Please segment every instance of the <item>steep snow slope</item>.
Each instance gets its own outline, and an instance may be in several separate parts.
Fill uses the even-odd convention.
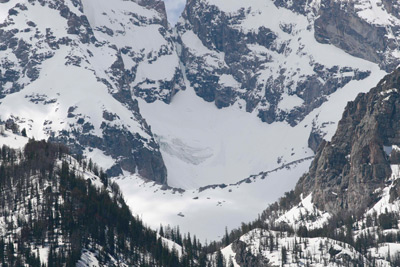
[[[25,146],[29,139],[18,134],[14,134],[12,131],[8,130],[7,130],[3,133],[5,134],[0,134],[0,146],[6,145],[14,149],[18,149]]]
[[[291,170],[283,169],[270,174],[264,180],[258,173],[272,170],[288,163],[310,157],[314,154],[308,147],[309,133],[314,132],[328,140],[332,137],[347,101],[354,99],[359,92],[366,92],[382,78],[385,73],[376,65],[349,55],[331,45],[320,44],[315,41],[313,30],[305,29],[310,25],[305,16],[282,10],[288,17],[304,23],[296,24],[298,28],[305,27],[295,33],[308,55],[293,52],[289,57],[283,56],[274,58],[274,62],[269,63],[270,69],[278,70],[280,65],[285,65],[289,68],[298,68],[302,71],[314,68],[307,63],[311,58],[330,68],[339,66],[335,74],[340,79],[348,76],[339,71],[340,66],[360,69],[371,74],[363,79],[347,81],[345,85],[329,95],[321,106],[313,110],[293,127],[286,122],[274,122],[269,125],[264,124],[259,120],[257,111],[250,113],[246,111],[246,102],[239,99],[231,106],[219,110],[213,103],[207,103],[196,96],[194,88],[187,84],[187,89],[176,94],[169,105],[159,101],[149,104],[143,100],[139,100],[140,109],[156,136],[168,171],[168,181],[170,186],[186,189],[184,193],[174,190],[163,190],[158,186],[142,182],[138,177],[117,179],[133,211],[143,217],[145,221],[157,228],[160,222],[173,225],[178,224],[183,231],[190,231],[197,234],[201,239],[215,240],[222,234],[225,226],[231,229],[239,226],[242,221],[252,220],[270,203],[276,200],[286,191],[292,189],[298,179],[308,168],[310,159],[291,165]],[[201,51],[200,56],[209,63],[219,58],[223,61],[224,54],[210,50],[192,33],[187,31],[181,37],[189,50]],[[291,110],[299,103],[297,96],[288,94],[280,100],[280,108]],[[232,85],[237,84],[231,76],[222,74],[221,79],[226,84]],[[236,183],[252,175],[256,176],[252,183]],[[259,79],[269,77],[270,72],[259,73]],[[221,187],[205,187],[213,184],[226,184]],[[286,35],[289,40],[294,40],[294,36]]]
[[[307,140],[309,132],[305,131],[300,133],[295,131],[286,123],[278,123],[270,125],[263,123],[255,116],[246,112],[236,105],[219,111],[212,103],[207,103],[195,96],[194,91],[188,88],[185,92],[181,92],[175,97],[170,105],[159,102],[150,105],[140,104],[141,111],[147,119],[160,144],[163,157],[168,169],[168,182],[170,186],[188,189],[192,189],[213,184],[234,183],[251,175],[278,167],[284,163],[312,156],[312,151],[307,148]],[[279,163],[279,156],[284,156],[284,160]],[[298,139],[296,143],[290,141]]]

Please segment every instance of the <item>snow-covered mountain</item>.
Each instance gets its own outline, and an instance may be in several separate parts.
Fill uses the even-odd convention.
[[[346,59],[340,56],[329,46],[320,45],[314,37],[314,21],[321,4],[313,0],[304,7],[304,15],[285,8],[279,8],[273,0],[259,1],[217,1],[196,0],[188,3],[177,28],[182,44],[181,56],[186,68],[187,77],[198,95],[207,101],[213,101],[219,107],[225,107],[239,101],[248,112],[255,112],[265,122],[287,121],[293,126],[300,122],[306,115],[326,101],[326,97],[353,80],[363,80],[371,74],[370,69],[353,63],[350,57]]]
[[[155,228],[161,223],[181,226],[182,231],[194,232],[203,240],[218,240],[226,225],[230,229],[237,227],[244,221],[250,221],[287,191],[293,189],[301,175],[306,172],[320,143],[331,140],[346,104],[360,93],[369,91],[388,71],[392,71],[399,63],[398,26],[398,5],[396,1],[382,0],[367,1],[203,0],[189,0],[181,18],[174,29],[169,25],[163,1],[154,0],[135,1],[111,0],[10,0],[0,2],[0,108],[1,120],[25,130],[28,137],[64,142],[75,153],[81,153],[90,158],[115,178],[134,213],[141,215],[148,224]],[[312,191],[310,185],[305,191]]]
[[[178,224],[185,230],[196,232],[200,237],[216,239],[223,232],[225,225],[230,229],[238,226],[240,222],[252,220],[271,202],[293,187],[307,169],[313,155],[322,139],[330,140],[347,102],[376,85],[385,73],[377,64],[351,55],[331,44],[321,44],[316,39],[315,21],[320,17],[320,3],[300,3],[291,5],[287,2],[259,1],[229,1],[199,1],[189,1],[176,29],[177,46],[186,83],[186,90],[176,94],[169,105],[159,101],[149,104],[139,99],[140,109],[156,136],[167,168],[169,185],[186,191],[161,191],[159,185],[143,184],[136,176],[117,180],[133,209],[156,227],[158,222]],[[256,38],[266,32],[275,36],[268,44]],[[266,124],[259,114],[274,114]],[[235,88],[220,79],[235,81]],[[261,49],[262,54],[251,52],[253,48]],[[287,30],[283,25],[291,25],[292,32]],[[286,53],[279,49],[283,46],[287,47]],[[255,94],[259,99],[253,102]],[[150,206],[160,207],[153,210]]]
[[[162,1],[145,1],[138,3],[131,1],[8,1],[0,4],[0,41],[1,45],[0,62],[0,86],[3,99],[1,106],[2,120],[13,119],[21,128],[26,128],[27,135],[36,139],[49,138],[63,141],[75,150],[91,156],[113,175],[121,174],[122,170],[138,174],[163,184],[166,180],[166,171],[157,143],[154,139],[150,129],[140,114],[135,96],[139,96],[150,102],[159,99],[168,103],[177,90],[184,89],[178,60]],[[159,70],[152,71],[154,67]]]

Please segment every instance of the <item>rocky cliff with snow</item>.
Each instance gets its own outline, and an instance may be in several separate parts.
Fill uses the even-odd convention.
[[[243,235],[233,232],[223,240],[237,239],[222,250],[227,259],[231,259],[241,266],[252,266],[251,261],[263,262],[260,266],[280,265],[288,267],[292,264],[314,266],[345,266],[350,264],[357,266],[398,266],[400,259],[400,234],[399,230],[400,180],[400,129],[398,123],[400,119],[400,70],[396,69],[393,73],[389,74],[367,93],[360,94],[356,99],[348,104],[338,125],[337,130],[331,141],[322,143],[319,148],[308,173],[300,179],[294,191],[288,193],[265,211],[261,217],[252,224],[242,227]]]
[[[347,210],[363,212],[375,202],[379,191],[385,184],[392,173],[390,164],[398,164],[398,148],[400,144],[400,129],[398,123],[400,119],[400,96],[399,92],[400,86],[400,70],[398,69],[391,74],[387,76],[374,88],[368,94],[361,94],[353,101],[348,104],[338,125],[337,131],[331,141],[322,143],[308,174],[301,178],[297,187],[298,192],[313,192],[314,203],[318,203],[319,207],[334,213],[343,210]],[[397,187],[393,189],[393,193],[398,191]]]
[[[240,102],[248,112],[256,112],[263,122],[287,121],[294,126],[314,109],[326,101],[326,97],[353,80],[361,80],[370,75],[368,71],[353,67],[346,62],[339,64],[327,63],[326,58],[314,54],[315,39],[313,38],[314,24],[320,7],[317,2],[291,4],[277,1],[250,1],[245,4],[239,1],[228,2],[218,1],[192,0],[188,2],[178,25],[176,26],[181,44],[181,59],[185,65],[187,77],[197,94],[207,101],[214,102],[219,109]]]
[[[326,1],[321,1],[321,6],[318,17],[315,22],[315,37],[319,42],[332,44],[355,56],[377,63],[382,68],[390,72],[394,70],[400,62],[399,45],[400,18],[399,13],[399,5],[397,1],[391,1],[387,0],[379,1],[344,1],[328,0]]]

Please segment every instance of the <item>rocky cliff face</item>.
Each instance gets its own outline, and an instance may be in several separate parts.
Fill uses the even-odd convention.
[[[128,1],[100,2],[73,0],[59,1],[45,0],[0,2],[0,93],[3,98],[2,105],[2,120],[13,118],[22,128],[26,128],[28,136],[38,138],[49,138],[62,140],[79,153],[95,149],[102,150],[110,174],[117,175],[123,170],[140,173],[145,177],[161,183],[166,183],[166,170],[157,144],[153,138],[150,128],[141,116],[135,96],[140,97],[149,102],[160,100],[168,103],[177,91],[184,88],[178,57],[176,53],[171,31],[168,27],[163,3],[159,1],[144,1],[138,2]]]
[[[313,55],[313,27],[315,15],[319,9],[318,3],[301,1],[291,4],[284,1],[254,1],[250,3],[226,3],[215,1],[194,0],[188,2],[177,29],[181,44],[181,58],[186,68],[186,74],[197,95],[221,108],[237,103],[244,106],[248,112],[256,112],[264,122],[287,121],[292,125],[297,124],[311,111],[326,101],[326,97],[353,80],[361,80],[368,76],[369,72],[349,66],[344,62],[337,64],[327,63],[323,57]]]
[[[400,127],[399,123],[400,117],[400,69],[396,69],[392,74],[388,75],[374,88],[368,94],[361,94],[352,102],[348,104],[339,123],[338,128],[331,142],[323,142],[320,147],[310,169],[309,173],[301,178],[296,188],[297,192],[313,193],[313,201],[321,208],[333,213],[349,209],[353,212],[362,212],[376,202],[376,198],[380,188],[384,186],[391,174],[390,164],[398,164],[397,148],[400,144]]]
[[[378,64],[384,69],[389,72],[394,70],[400,62],[399,45],[400,20],[399,13],[399,5],[397,1],[386,0],[372,1],[349,1],[323,0],[321,4],[318,17],[315,22],[315,37],[319,42],[332,44],[355,56],[360,57]]]

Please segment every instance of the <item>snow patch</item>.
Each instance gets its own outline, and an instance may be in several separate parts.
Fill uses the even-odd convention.
[[[277,223],[281,222],[285,222],[294,227],[295,229],[302,225],[306,226],[309,229],[313,229],[322,228],[324,224],[328,222],[328,221],[331,216],[328,212],[323,212],[317,209],[315,205],[312,202],[312,193],[305,198],[301,200],[300,204],[294,207],[276,220]]]

